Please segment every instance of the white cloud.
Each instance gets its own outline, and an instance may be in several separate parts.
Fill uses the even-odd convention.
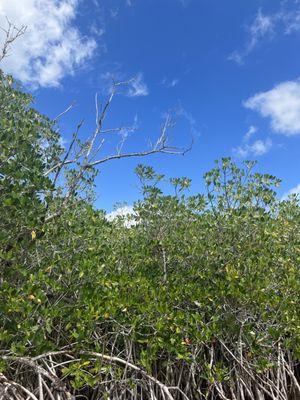
[[[249,28],[250,36],[250,40],[249,44],[250,50],[256,45],[260,38],[261,38],[268,34],[272,33],[274,26],[274,19],[272,16],[264,15],[261,10],[260,8],[253,22]]]
[[[80,0],[0,0],[0,27],[6,27],[6,17],[17,26],[26,25],[27,29],[26,34],[15,42],[10,56],[3,60],[2,69],[12,74],[24,83],[34,86],[58,86],[65,76],[74,74],[75,70],[91,57],[96,47],[95,39],[84,37],[74,25],[77,10]],[[0,32],[0,41],[3,42],[4,33]]]
[[[128,215],[132,215],[133,213],[133,207],[127,205],[125,206],[120,207],[113,211],[108,214],[107,213],[107,218],[110,222],[111,221],[120,216],[121,217],[127,216]]]
[[[258,93],[243,103],[245,107],[259,112],[262,116],[270,118],[272,128],[275,132],[283,134],[287,136],[291,136],[300,134],[300,81],[298,80],[292,81],[282,82],[269,91]]]
[[[124,223],[125,227],[130,227],[136,225],[137,221],[132,218],[135,214],[133,208],[133,206],[129,206],[128,205],[120,207],[106,215],[107,220],[109,221],[113,221],[118,218],[122,218],[122,219]]]
[[[180,79],[174,78],[170,83],[170,87],[174,87],[178,84],[179,80]]]
[[[93,22],[90,27],[90,32],[94,35],[100,37],[104,35],[105,33],[105,28],[103,26],[99,26],[97,23]]]
[[[111,8],[110,13],[111,18],[116,19],[118,18],[119,14],[119,9],[117,8],[113,9],[112,10]]]
[[[144,81],[142,72],[141,74],[140,72],[135,78],[130,81],[128,88],[127,95],[130,97],[134,97],[147,96],[149,93],[148,87]]]
[[[267,153],[271,149],[273,144],[271,139],[267,138],[266,140],[257,140],[255,141],[251,144],[246,144],[233,149],[233,151],[235,155],[241,158],[245,158],[251,156],[261,156]]]
[[[297,185],[297,186],[291,189],[282,196],[282,200],[287,200],[290,195],[297,195],[299,199],[300,197],[300,184]]]
[[[256,133],[258,129],[255,126],[251,125],[248,130],[245,134],[243,138],[244,143],[245,142],[248,142],[252,136]]]
[[[168,80],[165,76],[161,82],[161,85],[167,88],[172,88],[176,86],[179,82],[179,79],[177,78],[173,78],[172,80]]]
[[[250,149],[251,152],[256,156],[260,156],[265,154],[271,149],[272,145],[272,140],[270,139],[266,139],[265,141],[261,140],[256,140],[253,144],[249,145]]]
[[[176,114],[181,117],[185,119],[189,125],[192,136],[199,136],[200,134],[200,130],[199,130],[197,122],[193,115],[189,112],[187,112],[180,104],[179,107],[176,111]]]
[[[113,84],[118,83],[118,93],[128,97],[137,97],[146,96],[150,93],[147,85],[144,80],[143,74],[140,72],[136,74],[133,78],[129,78],[128,75],[121,71],[122,65],[116,64],[111,71],[101,74],[100,78],[102,82],[102,86],[109,92],[112,90]]]
[[[284,24],[285,35],[286,34],[290,34],[296,32],[300,30],[300,9],[292,11],[281,13],[281,18]]]
[[[274,18],[271,16],[264,15],[260,9],[259,9],[252,23],[248,28],[248,32],[249,38],[246,44],[244,49],[241,51],[235,51],[229,55],[228,59],[234,61],[239,64],[243,64],[244,59],[256,46],[261,39],[267,35],[273,34],[274,28]]]
[[[244,59],[253,51],[260,42],[267,38],[273,38],[277,35],[288,35],[300,30],[300,9],[297,5],[294,9],[290,9],[284,8],[272,14],[264,14],[261,9],[259,9],[252,23],[247,28],[248,38],[243,49],[234,51],[229,55],[228,59],[233,61],[240,65],[244,64]]]
[[[248,130],[245,134],[242,139],[243,144],[237,147],[232,150],[235,155],[240,158],[246,158],[250,156],[255,156],[253,157],[261,156],[269,152],[273,145],[272,139],[268,138],[265,140],[258,139],[251,143],[248,143],[253,136],[259,129],[255,126],[251,125]]]

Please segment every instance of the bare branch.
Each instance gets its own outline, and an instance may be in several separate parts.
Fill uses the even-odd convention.
[[[58,121],[61,117],[68,113],[74,106],[75,103],[73,101],[73,103],[69,105],[66,109],[57,115],[54,119],[54,121]]]
[[[174,400],[174,398],[171,394],[168,387],[165,385],[160,381],[154,377],[150,375],[145,371],[141,368],[129,362],[118,357],[110,356],[95,352],[81,351],[80,354],[88,356],[92,356],[113,363],[127,367],[138,372],[151,382],[152,382],[158,386],[169,400]]]
[[[174,400],[174,397],[172,396],[168,387],[160,381],[151,375],[148,374],[145,370],[130,362],[121,358],[100,353],[89,351],[79,351],[78,354],[84,356],[91,357],[102,360],[109,363],[125,367],[137,372],[140,374],[150,382],[151,382],[158,386],[163,392],[167,399]],[[73,351],[65,350],[51,352],[40,355],[34,358],[16,357],[11,357],[1,356],[7,360],[12,360],[33,367],[40,373],[48,378],[53,382],[54,378],[56,384],[59,382],[61,386],[61,381],[55,376],[51,374],[46,371],[41,367],[36,364],[36,360],[37,361],[50,356],[63,355],[71,355]]]
[[[73,138],[66,153],[62,162],[57,169],[56,175],[55,175],[53,183],[55,184],[59,176],[60,172],[62,168],[65,164],[69,156],[75,142],[77,138],[78,134],[79,131],[83,123],[83,121],[81,121],[78,125],[76,130],[73,136]]]
[[[2,48],[0,51],[0,62],[5,58],[9,56],[9,52],[12,45],[15,40],[16,40],[26,32],[27,26],[23,25],[19,28],[14,25],[14,24],[10,22],[8,18],[6,18],[7,23],[8,27],[6,29],[1,27],[0,28],[4,33],[5,34],[4,39],[4,43],[2,44]]]
[[[23,392],[27,395],[27,399],[38,400],[36,396],[22,385],[16,382],[8,380],[1,372],[0,374],[0,384],[9,388],[10,387],[12,387],[18,389],[22,392]]]
[[[94,166],[99,165],[112,160],[124,158],[139,157],[143,157],[158,153],[183,155],[186,153],[186,149],[177,149],[174,147],[166,147],[162,146],[162,147],[155,148],[147,151],[136,152],[117,154],[112,155],[95,161],[87,165],[86,164],[86,168],[90,168]]]
[[[127,135],[122,135],[121,140],[117,146],[115,153],[99,158],[99,154],[105,142],[103,135],[109,133],[133,132],[136,128],[134,124],[132,127],[104,128],[104,124],[110,107],[119,87],[130,83],[130,81],[117,83],[113,81],[112,89],[106,101],[102,107],[99,102],[97,93],[95,96],[95,129],[88,139],[80,145],[79,151],[74,149],[74,145],[76,141],[78,132],[82,122],[78,125],[76,133],[71,143],[62,160],[43,174],[46,176],[55,173],[53,185],[55,185],[62,170],[68,166],[74,165],[74,173],[59,210],[45,218],[46,222],[61,214],[62,210],[66,207],[69,202],[82,183],[82,179],[86,173],[92,172],[94,168],[113,160],[136,157],[143,157],[159,153],[177,155],[183,155],[191,149],[191,145],[187,148],[182,149],[177,147],[169,146],[168,141],[168,130],[174,127],[174,122],[169,114],[167,115],[161,127],[159,136],[154,144],[147,150],[128,152],[122,151]],[[60,114],[61,116],[70,109],[71,105],[66,111]]]
[[[54,389],[63,393],[66,395],[67,399],[71,399],[71,394],[67,391],[66,386],[62,380],[52,373],[47,371],[42,367],[38,364],[37,364],[35,359],[27,357],[23,357],[9,356],[3,355],[2,358],[4,360],[17,363],[23,365],[25,365],[33,369],[38,376],[43,376],[50,380],[51,384]],[[14,382],[13,384],[18,387],[21,387],[30,397],[30,392],[17,383]],[[36,397],[31,396],[32,399],[37,400]],[[41,386],[43,381],[40,381]]]

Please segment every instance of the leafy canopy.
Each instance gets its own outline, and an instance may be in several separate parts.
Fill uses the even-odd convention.
[[[187,195],[191,182],[187,177],[169,179],[175,194],[165,194],[159,185],[168,178],[149,167],[140,165],[135,169],[142,186],[143,197],[134,204],[134,215],[107,221],[104,212],[95,209],[91,203],[74,194],[68,206],[53,219],[47,220],[49,212],[57,209],[64,200],[65,192],[50,171],[65,157],[55,123],[32,108],[32,98],[21,91],[11,78],[0,73],[0,239],[1,247],[0,296],[2,372],[34,390],[35,379],[28,380],[31,370],[20,376],[14,363],[9,357],[33,357],[49,351],[68,349],[72,352],[95,351],[127,360],[168,385],[178,387],[190,398],[206,398],[240,391],[246,385],[248,393],[256,393],[268,378],[267,391],[285,390],[294,393],[295,363],[300,358],[300,312],[298,299],[300,291],[299,267],[300,209],[296,197],[279,203],[275,190],[280,181],[273,176],[254,172],[255,164],[250,161],[239,167],[229,158],[221,159],[204,177],[208,192],[192,196]],[[67,362],[57,373],[74,392],[83,394],[95,390],[106,393],[101,381],[110,381],[107,387],[117,398],[123,386],[135,388],[146,385],[135,375],[118,368],[107,367],[103,360],[96,362],[83,356]],[[275,379],[282,371],[283,364],[290,384],[286,387]],[[56,363],[67,361],[61,356],[56,357]],[[92,188],[93,181],[83,182]]]

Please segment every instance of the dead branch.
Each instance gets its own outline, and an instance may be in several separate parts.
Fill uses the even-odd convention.
[[[9,56],[9,52],[14,41],[16,41],[20,36],[24,35],[27,29],[27,26],[23,25],[19,28],[9,21],[9,20],[6,16],[6,19],[8,27],[4,28],[0,27],[0,28],[4,33],[4,41],[2,45],[2,47],[0,51],[0,62],[5,58]]]
[[[186,148],[179,148],[174,146],[170,146],[168,142],[168,130],[175,125],[170,115],[167,115],[161,129],[159,136],[154,144],[151,145],[149,149],[140,151],[126,152],[121,151],[126,139],[124,136],[113,154],[99,157],[99,154],[105,142],[104,135],[108,133],[119,133],[125,130],[127,132],[136,130],[135,126],[129,127],[104,128],[104,124],[110,107],[119,87],[127,84],[131,81],[114,83],[110,93],[102,108],[99,102],[97,93],[95,96],[95,130],[86,141],[81,143],[78,139],[79,130],[82,126],[83,122],[79,123],[72,140],[61,161],[43,173],[46,177],[54,174],[53,179],[54,187],[61,173],[69,167],[73,168],[73,176],[71,181],[64,196],[59,210],[45,218],[45,223],[60,215],[67,206],[79,187],[85,174],[93,172],[95,168],[103,164],[111,161],[125,158],[140,157],[144,157],[159,153],[163,154],[182,155],[186,154],[191,148],[192,144]],[[70,110],[71,106],[62,113],[59,116],[63,115]],[[77,144],[80,148],[75,148],[75,143]]]
[[[3,360],[14,362],[20,364],[25,365],[33,369],[38,375],[43,376],[49,379],[51,383],[55,390],[62,392],[66,394],[67,398],[71,399],[71,395],[67,392],[65,385],[58,377],[51,373],[47,371],[42,367],[35,362],[35,360],[27,357],[22,357],[8,356],[5,355],[1,356]]]
[[[26,388],[20,384],[16,382],[9,380],[1,373],[0,374],[0,385],[4,386],[6,393],[11,387],[14,391],[14,389],[19,389],[19,391],[24,392],[27,396],[28,399],[37,400],[39,399],[30,391]],[[1,396],[1,400],[2,400],[2,394]]]
[[[48,372],[37,363],[38,360],[41,360],[51,356],[65,355],[66,356],[73,356],[72,352],[68,350],[61,350],[63,351],[49,352],[32,358],[26,357],[4,356],[6,355],[1,356],[3,360],[15,362],[26,365],[34,369],[38,376],[43,376],[49,379],[55,389],[61,391],[70,396],[70,394],[66,391],[65,384],[58,378],[53,374]],[[121,358],[100,353],[89,351],[80,351],[76,354],[78,355],[90,357],[102,360],[109,363],[125,367],[137,372],[144,377],[147,381],[152,383],[159,387],[164,394],[168,400],[174,400],[174,398],[170,392],[170,388],[157,379],[149,374],[141,368],[130,362]],[[42,386],[42,380],[40,380],[41,384]]]

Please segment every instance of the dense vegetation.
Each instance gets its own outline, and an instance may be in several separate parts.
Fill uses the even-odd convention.
[[[274,191],[280,182],[271,175],[255,173],[255,163],[247,162],[238,168],[229,157],[222,159],[204,177],[207,190],[205,195],[187,196],[187,190],[191,183],[187,177],[169,179],[170,191],[166,195],[159,187],[168,180],[150,167],[139,165],[136,170],[144,197],[135,203],[133,215],[108,221],[104,212],[95,209],[92,204],[93,179],[96,173],[94,168],[64,165],[64,176],[57,177],[67,156],[61,146],[56,124],[32,108],[32,98],[20,90],[11,78],[0,73],[0,311],[0,399],[68,399],[256,399],[299,399],[300,317],[299,295],[300,291],[300,207],[296,197],[279,202]],[[86,148],[75,136],[74,142],[83,153]]]

